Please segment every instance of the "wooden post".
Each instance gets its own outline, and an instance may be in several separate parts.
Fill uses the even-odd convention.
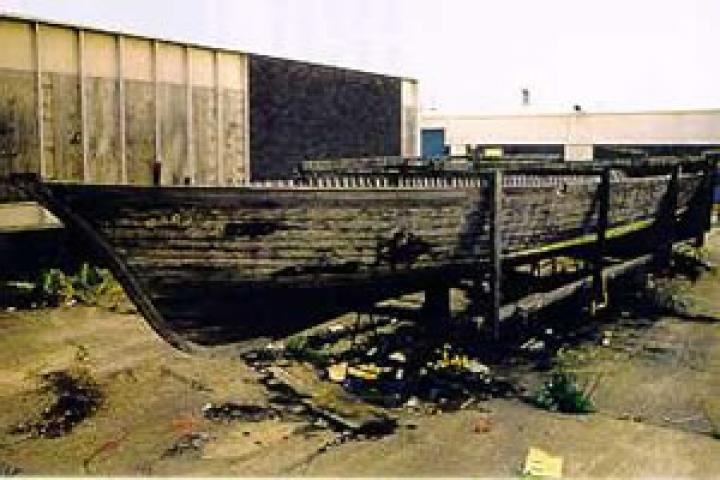
[[[604,258],[606,254],[606,234],[609,223],[610,191],[610,184],[611,172],[610,168],[605,168],[602,173],[601,178],[601,182],[598,189],[598,214],[596,232],[597,236],[594,254],[593,269],[593,294],[591,312],[594,312],[597,304],[604,305],[607,299],[607,293],[603,276],[604,262]]]
[[[695,247],[700,248],[704,245],[705,239],[705,233],[711,229],[712,223],[712,215],[714,203],[714,190],[716,181],[717,169],[717,158],[709,158],[703,168],[702,193],[701,192],[702,203],[698,208],[700,217],[697,221],[697,229],[695,241]]]
[[[424,320],[433,327],[437,326],[450,319],[451,315],[450,308],[450,289],[445,285],[438,285],[427,289],[425,292],[425,300],[423,306],[423,312]]]
[[[678,163],[673,168],[665,199],[665,208],[661,211],[660,225],[656,232],[660,238],[657,239],[658,247],[656,261],[657,267],[665,267],[669,266],[672,253],[672,248],[675,241],[676,233],[676,214],[678,202],[679,188],[679,180],[681,172],[681,167]]]
[[[490,255],[489,278],[490,283],[489,296],[489,300],[487,303],[487,319],[493,330],[493,338],[497,341],[500,337],[500,321],[502,264],[501,260],[502,250],[501,222],[502,204],[502,174],[500,170],[494,169],[488,174],[488,182],[490,198],[489,207],[490,244]]]

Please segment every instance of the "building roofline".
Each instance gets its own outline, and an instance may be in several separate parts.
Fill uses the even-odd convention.
[[[121,35],[125,37],[143,40],[153,41],[194,48],[217,51],[224,53],[245,54],[251,56],[264,57],[306,64],[306,65],[344,70],[352,72],[398,79],[407,81],[418,82],[415,78],[404,76],[345,67],[344,66],[328,64],[320,62],[301,59],[288,58],[244,50],[226,45],[219,46],[167,37],[152,36],[131,31],[106,28],[73,22],[37,17],[7,10],[0,10],[0,20],[6,20],[41,24],[49,26],[62,27],[109,35]]]
[[[689,114],[716,114],[720,115],[720,108],[703,108],[693,109],[683,108],[681,109],[661,109],[655,110],[649,109],[645,109],[633,111],[629,110],[608,111],[556,112],[533,112],[521,113],[521,112],[489,114],[461,114],[445,113],[430,111],[422,111],[420,114],[421,118],[430,120],[435,119],[481,120],[486,119],[511,118],[557,117],[586,116],[622,116],[645,115],[666,115]]]

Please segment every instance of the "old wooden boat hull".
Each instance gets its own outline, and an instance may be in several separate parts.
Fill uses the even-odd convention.
[[[75,185],[26,181],[15,183],[58,216],[67,227],[80,234],[107,261],[133,301],[156,331],[172,344],[187,349],[192,343],[211,344],[258,337],[283,335],[336,314],[427,285],[453,282],[487,261],[485,221],[486,203],[481,186],[455,189],[412,189],[222,188],[181,188]]]
[[[184,349],[256,338],[282,336],[346,311],[367,307],[379,300],[426,288],[453,285],[463,278],[475,279],[480,287],[494,247],[507,259],[593,239],[600,223],[610,231],[632,231],[656,224],[670,204],[673,216],[683,217],[687,232],[695,233],[703,215],[693,212],[690,205],[707,190],[702,170],[677,177],[674,188],[670,175],[613,178],[604,223],[600,221],[601,178],[566,176],[557,173],[544,177],[515,174],[506,176],[497,212],[491,219],[492,177],[487,175],[439,181],[410,181],[397,185],[368,184],[277,187],[142,187],[44,183],[30,177],[15,177],[13,183],[50,210],[103,257],[145,318],[161,336],[173,345]]]

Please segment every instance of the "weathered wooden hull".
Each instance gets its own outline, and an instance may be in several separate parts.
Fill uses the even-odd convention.
[[[282,336],[343,312],[372,305],[375,301],[426,288],[456,284],[460,278],[484,279],[493,248],[506,259],[545,250],[586,237],[592,241],[599,227],[600,180],[595,177],[563,177],[556,174],[546,177],[506,176],[495,224],[489,219],[491,184],[486,175],[459,181],[406,183],[400,186],[308,187],[271,188],[254,186],[233,188],[103,186],[50,183],[16,179],[16,184],[58,216],[71,229],[79,234],[105,259],[149,323],[169,342],[181,348],[263,337]],[[669,175],[615,178],[611,183],[606,228],[616,230],[640,225],[643,229],[667,217],[669,191],[673,193],[672,216],[683,218],[686,232],[694,233],[704,214],[693,213],[692,204],[705,190],[702,171],[678,177],[674,188]],[[648,228],[650,242],[661,241],[666,231]],[[500,229],[500,244],[491,245],[493,229]]]
[[[186,342],[211,343],[266,336],[282,335],[338,313],[428,285],[453,282],[487,261],[486,198],[482,185],[463,189],[305,189],[123,187],[27,183],[23,187],[72,229],[84,235],[101,256],[109,260],[113,270],[143,314],[161,335],[176,346],[186,346]]]

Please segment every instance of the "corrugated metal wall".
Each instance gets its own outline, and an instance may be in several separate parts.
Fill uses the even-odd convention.
[[[305,158],[413,155],[418,153],[418,117],[417,84],[414,80],[129,35],[0,15],[0,176],[12,172],[38,172],[48,179],[117,184],[153,184],[155,164],[161,165],[161,185],[229,185],[249,179],[252,156],[253,178],[284,178],[290,176],[294,167]]]
[[[0,174],[11,172],[39,172],[47,179],[76,180],[99,183],[152,184],[154,161],[161,163],[161,184],[229,184],[248,179],[248,134],[247,55],[130,36],[0,17]]]

